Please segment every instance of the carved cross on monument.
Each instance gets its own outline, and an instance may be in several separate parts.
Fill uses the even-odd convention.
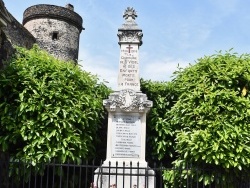
[[[133,47],[131,47],[130,43],[128,47],[126,47],[129,51],[130,54],[130,49],[133,49]]]

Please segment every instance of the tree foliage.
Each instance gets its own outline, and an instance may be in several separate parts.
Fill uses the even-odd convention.
[[[174,130],[170,123],[170,119],[168,114],[178,97],[177,93],[171,82],[161,82],[146,80],[141,79],[141,89],[143,93],[147,94],[149,100],[153,101],[153,106],[149,113],[147,117],[147,149],[146,156],[148,161],[152,160],[157,161],[155,160],[159,159],[163,161],[165,165],[170,165],[176,155],[174,148]]]
[[[175,74],[175,78],[169,83],[176,93],[177,97],[174,97],[174,101],[165,96],[163,100],[171,100],[164,102],[172,104],[172,106],[165,107],[165,113],[162,113],[156,120],[152,119],[152,123],[157,127],[157,123],[161,123],[161,130],[157,130],[158,134],[156,146],[159,153],[159,158],[163,158],[164,155],[168,155],[169,145],[159,144],[160,143],[173,143],[172,136],[174,139],[173,149],[177,152],[173,164],[177,167],[182,167],[187,168],[186,164],[192,164],[192,168],[203,169],[208,169],[199,174],[199,181],[203,181],[207,184],[215,182],[223,186],[223,183],[231,181],[232,177],[240,179],[249,174],[250,166],[250,99],[249,91],[250,85],[250,54],[239,55],[230,51],[225,53],[220,52],[214,55],[205,57],[198,59],[196,64],[184,69],[179,69]],[[155,108],[161,109],[161,105],[155,102]],[[221,172],[220,176],[216,178],[219,172]],[[160,91],[158,97],[162,92]]]
[[[102,105],[102,99],[107,97],[109,90],[104,84],[99,82],[96,76],[82,70],[78,66],[71,62],[62,62],[54,58],[35,46],[30,50],[17,47],[17,51],[8,64],[8,66],[0,72],[0,117],[1,121],[0,144],[2,151],[9,152],[14,159],[20,159],[31,162],[34,164],[38,162],[47,162],[54,158],[61,162],[69,159],[75,161],[93,155],[94,149],[94,142],[96,139],[96,133],[103,117],[104,109]]]

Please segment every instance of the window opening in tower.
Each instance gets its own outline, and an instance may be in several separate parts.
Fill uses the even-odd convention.
[[[52,40],[58,40],[58,32],[53,32],[52,36]]]

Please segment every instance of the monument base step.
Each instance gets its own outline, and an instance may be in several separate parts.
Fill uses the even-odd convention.
[[[148,167],[146,162],[139,162],[131,161],[133,162],[111,161],[109,162],[105,161],[102,166],[96,169],[95,172],[94,180],[94,184],[93,188],[154,188],[155,186],[155,172],[151,169]]]

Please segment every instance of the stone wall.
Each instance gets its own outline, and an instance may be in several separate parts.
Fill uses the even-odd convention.
[[[3,66],[3,62],[9,58],[10,58],[14,50],[13,46],[15,45],[27,48],[31,48],[35,42],[36,41],[34,37],[29,33],[29,31],[24,28],[7,10],[2,0],[0,0],[0,28],[0,68],[4,67]]]
[[[0,29],[0,68],[1,70],[4,66],[4,61],[5,61],[9,58],[10,58],[11,55],[14,51],[14,49],[12,45],[8,39],[7,41],[7,38],[4,32]]]
[[[83,20],[82,20],[81,16],[74,12],[74,8],[71,4],[66,5],[66,8],[52,5],[38,5],[32,6],[26,9],[24,13],[24,17],[23,22],[24,26],[17,21],[7,10],[2,0],[0,0],[0,68],[3,67],[3,61],[7,60],[11,55],[14,51],[13,45],[14,47],[16,45],[30,49],[35,42],[43,49],[44,49],[57,58],[68,61],[69,60],[78,60],[79,40],[80,34],[83,29],[82,24]]]
[[[67,8],[50,5],[36,5],[32,6],[25,10],[24,15],[23,23],[25,28],[35,37],[39,46],[44,49],[57,58],[68,61],[69,60],[78,60],[79,40],[80,34],[83,28],[82,25],[82,18],[78,14],[73,11],[73,6],[67,6]]]
[[[22,24],[20,24],[12,15],[11,18],[11,22],[7,24],[7,26],[2,29],[6,36],[11,42],[14,46],[15,45],[27,48],[31,48],[36,41],[36,40],[32,34],[25,28],[24,28]]]
[[[73,11],[74,10],[70,7],[71,8],[66,8],[58,6],[53,5],[41,4],[39,5],[35,5],[30,7],[26,9],[24,13],[23,24],[24,25],[29,21],[33,19],[42,18],[49,18],[66,21],[67,22],[72,25],[73,25],[78,28],[81,33],[82,29],[83,29],[82,24],[83,21],[80,15]]]
[[[74,27],[68,23],[63,21],[47,18],[41,18],[37,19],[31,20],[24,25],[36,39],[39,46],[47,51],[55,57],[59,59],[66,60],[66,61],[71,60],[76,60],[78,59],[79,37],[80,34],[78,28]]]

